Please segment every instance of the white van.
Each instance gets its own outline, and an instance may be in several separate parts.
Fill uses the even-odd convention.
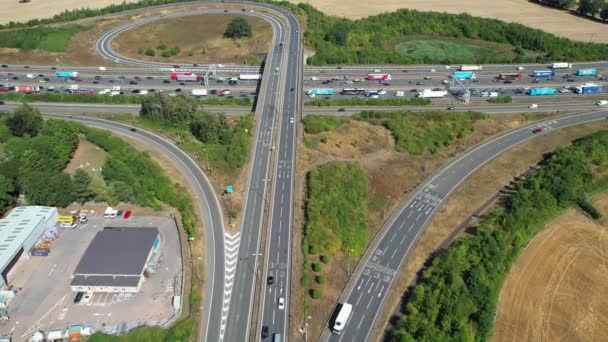
[[[596,103],[599,107],[600,106],[608,105],[608,100],[600,100],[600,101]]]
[[[538,104],[531,104],[527,107],[530,109],[536,109],[538,108]]]
[[[107,207],[104,213],[104,218],[110,218],[113,211],[113,208],[111,207]]]

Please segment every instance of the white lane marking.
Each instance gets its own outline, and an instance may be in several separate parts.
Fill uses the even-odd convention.
[[[391,259],[394,258],[395,255],[398,250],[398,249],[395,248],[394,251],[391,256]]]
[[[384,285],[383,285],[378,294],[379,299],[380,298],[382,294],[382,292],[384,289]]]
[[[369,305],[370,307],[372,300],[373,302],[373,297],[370,297],[370,301],[368,303],[366,307],[366,309],[369,309]]]
[[[403,244],[403,243],[407,236],[407,234],[405,234],[401,240],[400,243],[400,245]],[[411,227],[410,228],[411,230]],[[408,231],[409,233],[409,230]]]
[[[369,294],[371,291],[373,287],[374,283],[372,282],[367,292]]]
[[[238,257],[240,238],[240,233],[238,232],[232,234],[225,232],[224,244],[225,248],[225,259],[224,288],[221,319],[220,332],[220,340],[223,340],[225,332],[231,298],[231,294],[233,285]]]
[[[360,329],[360,327],[363,321],[364,321],[365,315],[366,314],[362,315],[362,317],[357,327],[357,329]]]
[[[363,293],[360,293],[360,294],[356,302],[356,305],[358,305],[360,300],[362,297]]]

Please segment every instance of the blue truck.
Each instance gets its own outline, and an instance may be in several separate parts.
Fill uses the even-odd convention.
[[[576,75],[579,76],[596,76],[598,73],[597,69],[581,69],[577,71]]]
[[[453,71],[452,78],[455,79],[475,79],[476,77],[475,73],[474,73],[471,71],[455,71],[454,73]]]
[[[532,96],[541,95],[552,95],[556,94],[556,89],[554,88],[531,88],[528,93]]]
[[[598,84],[589,83],[577,87],[575,88],[575,92],[579,94],[586,94],[601,93],[602,91],[602,86],[596,85]]]
[[[555,72],[551,70],[541,70],[539,71],[533,71],[533,77],[553,77],[555,76]]]
[[[69,78],[77,78],[79,77],[79,73],[77,72],[59,71],[57,72],[56,73],[56,77]]]

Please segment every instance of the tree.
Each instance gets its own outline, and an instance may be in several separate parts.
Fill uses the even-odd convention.
[[[145,55],[149,56],[153,56],[151,57],[155,56],[155,50],[149,48],[149,50],[148,48],[145,52]]]
[[[94,193],[89,188],[91,182],[91,178],[82,168],[78,168],[75,173],[73,177],[72,192],[73,200],[82,204],[93,197]]]
[[[216,144],[220,142],[221,130],[221,125],[219,120],[217,116],[210,113],[204,112],[199,115],[191,122],[190,127],[191,133],[200,141],[206,144]]]
[[[600,16],[602,20],[608,20],[608,1],[603,7],[601,11],[600,12]]]
[[[324,40],[328,41],[340,46],[346,46],[349,29],[348,24],[342,21],[335,24],[327,33],[324,38]]]
[[[39,110],[32,107],[27,104],[24,104],[16,109],[15,109],[14,113],[7,118],[6,123],[7,126],[13,135],[21,137],[26,134],[32,136],[37,135],[41,128],[43,123],[42,116]]]
[[[4,213],[7,208],[15,204],[15,187],[12,179],[8,178],[4,176],[0,176],[0,213]]]
[[[595,16],[602,6],[602,0],[581,0],[578,7],[577,12],[584,15]]]
[[[252,30],[251,26],[246,19],[241,17],[237,17],[232,20],[228,25],[225,31],[224,36],[227,38],[231,38],[236,39],[244,37],[252,37]]]

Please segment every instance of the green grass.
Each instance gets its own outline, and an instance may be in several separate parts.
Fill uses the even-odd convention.
[[[409,40],[395,45],[395,50],[399,53],[410,58],[415,61],[423,62],[428,61],[440,61],[443,63],[475,63],[487,60],[510,60],[514,57],[513,53],[497,51],[481,46],[477,45],[457,43],[438,39],[432,39],[430,40]]]
[[[334,130],[350,122],[351,119],[348,117],[332,116],[325,116],[309,115],[304,117],[303,122],[304,122],[305,132],[311,134],[317,134],[322,132]]]
[[[179,341],[183,342],[190,341],[194,335],[194,325],[190,318],[179,322],[174,326],[168,329],[164,329],[157,327],[140,327],[135,329],[124,335],[119,336],[109,335],[98,333],[93,334],[87,341],[92,342],[168,342]]]
[[[56,27],[44,27],[32,29],[23,29],[8,31],[4,31],[0,32],[0,47],[11,48],[16,48],[25,51],[33,50],[35,49],[52,52],[63,52],[67,49],[70,39],[76,34],[89,28],[81,26],[76,26]]]
[[[473,126],[474,122],[487,117],[487,115],[474,112],[450,112],[440,111],[418,112],[403,111],[397,112],[381,112],[365,111],[353,116],[354,119],[365,121],[372,124],[384,126],[391,131],[395,139],[397,151],[420,155],[426,152],[435,153],[442,148],[451,144],[454,139],[463,137],[473,131]]]
[[[314,250],[319,253],[331,255],[341,250],[343,251],[352,250],[351,254],[359,256],[364,253],[370,236],[367,219],[368,213],[368,184],[366,175],[360,165],[352,163],[330,163],[314,168],[308,176],[307,191],[306,219],[303,248],[307,253],[311,250],[310,246],[314,246]]]

